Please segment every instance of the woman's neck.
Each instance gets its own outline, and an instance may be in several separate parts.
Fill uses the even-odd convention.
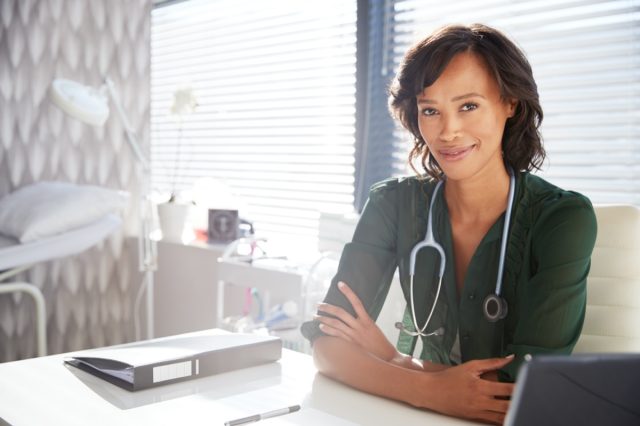
[[[502,166],[500,170],[487,173],[482,173],[463,180],[447,180],[444,193],[451,220],[460,223],[474,223],[488,221],[493,222],[507,208],[510,179],[508,171]]]

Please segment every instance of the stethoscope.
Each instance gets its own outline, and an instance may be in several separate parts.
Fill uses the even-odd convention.
[[[430,202],[426,235],[423,241],[419,242],[411,251],[409,268],[410,282],[410,298],[412,318],[415,331],[409,330],[400,322],[396,323],[396,328],[410,336],[420,336],[424,337],[441,335],[445,332],[443,326],[430,333],[425,332],[434,312],[442,286],[442,279],[445,271],[446,257],[443,247],[434,239],[432,220],[434,203],[443,181],[441,180],[437,184],[433,192]],[[418,252],[424,248],[432,248],[437,251],[441,259],[439,271],[437,291],[429,314],[423,327],[419,328],[415,311],[414,292],[415,263]],[[507,302],[501,295],[501,290],[508,233],[515,192],[515,180],[514,173],[510,173],[510,183],[508,197],[508,202],[502,235],[497,280],[494,294],[487,295],[483,303],[483,310],[485,318],[491,322],[495,322],[506,317],[508,309]]]

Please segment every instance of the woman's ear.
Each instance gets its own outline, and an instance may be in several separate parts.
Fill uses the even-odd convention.
[[[512,118],[515,114],[518,103],[518,100],[514,99],[507,99],[507,103],[508,111],[507,109],[508,114],[508,118]]]

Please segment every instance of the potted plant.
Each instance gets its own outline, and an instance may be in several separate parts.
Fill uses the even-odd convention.
[[[184,116],[195,112],[198,105],[193,89],[189,86],[184,86],[175,90],[173,94],[173,101],[170,109],[171,115],[177,119],[178,127],[178,139],[176,145],[176,155],[172,162],[171,179],[171,187],[168,201],[158,205],[158,216],[164,240],[180,242],[182,239],[193,203],[180,199],[177,189],[177,176],[182,164],[181,152],[183,133]]]

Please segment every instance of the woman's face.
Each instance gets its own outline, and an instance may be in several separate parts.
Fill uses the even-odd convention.
[[[448,179],[461,180],[487,173],[496,173],[505,170],[501,152],[501,143],[506,121],[515,111],[515,102],[509,102],[502,99],[496,82],[489,72],[483,60],[474,53],[462,53],[454,56],[438,79],[417,96],[418,114],[418,121],[420,132],[427,145],[430,152],[435,158]]]

